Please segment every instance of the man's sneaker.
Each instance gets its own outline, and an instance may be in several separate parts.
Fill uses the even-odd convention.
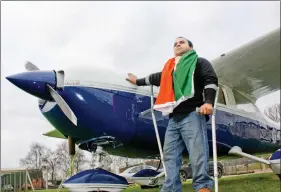
[[[202,188],[197,191],[199,192],[211,192],[211,190],[207,188]]]

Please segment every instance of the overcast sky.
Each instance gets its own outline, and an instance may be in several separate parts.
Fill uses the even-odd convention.
[[[107,68],[112,67],[116,69],[135,73],[141,76],[160,70],[166,60],[172,56],[172,47],[174,40],[177,36],[184,36],[192,41],[199,55],[210,60],[272,30],[280,27],[280,2],[161,2],[76,2],[1,2],[1,149],[1,167],[8,168],[14,168],[19,167],[19,159],[26,156],[31,143],[37,141],[53,149],[61,140],[45,137],[41,134],[53,129],[49,122],[41,114],[37,106],[37,99],[27,94],[14,86],[5,79],[6,76],[25,71],[24,64],[28,59],[42,69],[62,69],[66,67],[83,64]],[[274,95],[259,101],[259,108],[264,108],[275,103],[279,103],[280,97],[280,91]]]

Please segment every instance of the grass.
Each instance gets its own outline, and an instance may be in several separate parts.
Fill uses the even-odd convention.
[[[275,174],[271,173],[261,173],[263,174],[258,174],[239,176],[235,176],[223,178],[219,179],[219,191],[224,192],[275,192],[280,191],[280,183],[279,179]],[[159,192],[160,188],[156,189],[152,189],[142,190],[137,186],[133,186],[123,191],[126,192],[139,192],[143,191],[148,192]],[[182,191],[193,191],[191,182],[190,180],[183,183]]]
[[[50,189],[48,190],[34,190],[37,192],[57,192],[57,189]],[[65,189],[61,189],[60,192],[69,192],[69,191]],[[32,191],[27,191],[30,192]]]
[[[280,183],[279,179],[275,174],[271,173],[262,173],[264,174],[259,174],[247,175],[236,177],[223,178],[219,181],[220,187],[219,186],[220,191],[235,192],[241,191],[258,192],[275,192],[280,191]]]
[[[263,173],[259,174],[256,174],[240,176],[235,176],[227,177],[219,179],[219,191],[222,192],[275,192],[280,191],[280,183],[279,179],[275,174],[271,173]],[[137,185],[133,185],[135,186],[131,186],[122,192],[159,192],[161,188],[147,189],[143,190]],[[190,192],[193,191],[191,182],[190,180],[183,183],[182,191]],[[40,190],[40,192],[56,192],[56,190]],[[61,192],[68,192],[65,190],[61,190]]]

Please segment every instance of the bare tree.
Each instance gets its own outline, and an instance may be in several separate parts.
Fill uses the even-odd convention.
[[[74,160],[75,166],[75,171],[76,173],[81,171],[83,169],[81,169],[83,165],[87,162],[84,152],[82,150],[78,150],[78,147],[76,147],[76,153],[77,153],[75,161]]]
[[[49,149],[47,149],[47,151],[43,159],[44,166],[47,172],[47,173],[51,175],[51,180],[53,184],[55,183],[57,174],[59,167],[59,163],[58,158],[59,160],[58,154],[56,152],[52,151]]]
[[[272,106],[266,109],[265,109],[264,113],[265,111],[265,115],[275,122],[279,123],[280,121],[280,104],[276,104]]]
[[[65,175],[69,167],[71,170],[71,175],[73,175],[75,171],[76,172],[77,172],[81,170],[81,166],[86,162],[86,159],[83,151],[79,150],[76,147],[76,154],[75,159],[73,163],[73,170],[71,166],[73,156],[69,155],[68,145],[67,141],[65,141],[58,145],[57,151],[56,149],[56,154],[58,157],[58,165]]]
[[[69,158],[68,149],[68,147],[67,142],[61,142],[63,143],[59,144],[56,150],[56,152],[55,152],[58,157],[58,161],[59,163],[58,165],[61,170],[62,170],[65,174],[68,168],[71,163],[71,158]]]
[[[43,165],[43,159],[46,154],[47,148],[43,145],[39,143],[32,143],[30,147],[30,150],[25,158],[20,159],[20,165],[28,169],[32,169],[36,170],[36,177],[38,178],[42,177],[41,176]]]

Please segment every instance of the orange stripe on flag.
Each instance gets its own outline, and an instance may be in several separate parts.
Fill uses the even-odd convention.
[[[174,91],[173,86],[173,77],[172,73],[175,65],[175,58],[170,58],[166,63],[162,71],[161,78],[160,86],[160,90],[157,98],[155,104],[156,105],[164,104],[168,102],[172,102],[175,101]]]

